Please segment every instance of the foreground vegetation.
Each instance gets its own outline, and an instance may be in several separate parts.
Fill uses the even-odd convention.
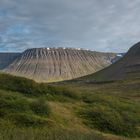
[[[61,140],[109,140],[140,139],[140,81],[139,79],[123,81],[113,82],[107,82],[82,84],[74,84],[68,83],[48,85],[35,83],[34,81],[8,75],[0,74],[0,139],[3,140],[29,140],[56,140],[54,139]]]
[[[13,126],[14,125],[10,123],[8,122],[3,122],[3,124],[0,124],[0,126],[2,129],[0,131],[0,139],[3,140],[106,140],[102,136],[93,132],[91,133],[83,133],[79,131],[73,130],[69,130],[57,128],[49,129],[47,127],[41,128],[21,128],[17,128],[17,126]],[[10,126],[12,125],[12,127]]]

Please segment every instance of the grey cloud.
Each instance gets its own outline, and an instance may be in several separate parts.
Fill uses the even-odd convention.
[[[114,51],[121,52],[125,51],[134,43],[139,42],[140,30],[139,26],[140,22],[140,17],[139,12],[140,0],[102,0],[40,0],[0,0],[0,34],[1,38],[0,46],[4,46],[0,50],[4,50],[4,48],[8,48],[10,50],[22,50],[31,47],[38,47],[47,44],[51,44],[50,42],[54,42],[52,44],[58,44],[81,47],[101,51]],[[13,33],[9,35],[8,33],[9,29],[18,24],[21,24],[25,30],[28,28],[30,32],[27,34],[22,32],[18,34]]]

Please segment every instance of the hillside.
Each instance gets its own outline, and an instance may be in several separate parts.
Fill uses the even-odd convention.
[[[140,90],[139,86],[140,82],[139,80],[132,80],[120,82],[111,83],[107,84],[90,84],[78,85],[68,84],[64,86],[60,85],[48,84],[39,84],[31,80],[27,79],[4,74],[0,74],[0,140],[20,140],[18,139],[26,140],[84,140],[128,140],[132,139],[134,140],[138,140],[140,136],[140,132],[139,128],[140,124],[140,109],[139,111],[140,104],[140,100],[139,96]]]
[[[95,52],[86,50],[67,48],[36,48],[34,49],[29,49],[25,51],[18,57],[8,66],[3,70],[3,71],[14,75],[26,77],[34,80],[38,82],[53,82],[67,80],[87,75],[93,73],[102,69],[106,67],[111,64],[112,64],[112,60],[116,57],[117,54],[109,53],[105,53]]]
[[[87,82],[85,81],[90,82],[103,81],[107,81],[129,79],[135,79],[140,78],[140,42],[138,42],[138,43],[131,47],[128,52],[124,55],[124,57],[110,66],[94,74],[93,74],[83,77],[74,80],[72,81]]]
[[[139,43],[132,47],[124,57],[117,62],[105,69],[101,71],[91,75],[80,78],[76,80],[72,80],[68,82],[62,82],[46,84],[47,83],[36,83],[35,81],[28,79],[14,76],[8,74],[0,73],[0,140],[20,140],[18,139],[26,140],[139,140],[140,138],[140,79],[137,74],[133,78],[131,74],[123,75],[122,79],[113,80],[107,79],[106,81],[104,76],[103,78],[102,72],[107,71],[111,68],[111,70],[115,70],[116,67],[121,73],[114,73],[119,75],[126,71],[126,64],[131,65],[133,69],[133,71],[138,69],[134,66],[139,63]],[[100,82],[96,81],[95,77],[97,78],[102,78]],[[101,72],[101,77],[99,76]]]

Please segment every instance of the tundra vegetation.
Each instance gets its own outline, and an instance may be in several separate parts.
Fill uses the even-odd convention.
[[[132,139],[136,140],[140,139],[140,79],[130,80],[124,80],[113,82],[97,82],[99,83],[88,82],[88,84],[84,83],[74,83],[46,84],[40,84],[33,81],[25,78],[21,78],[5,74],[0,74],[0,139],[3,140],[53,140],[123,140],[127,140]]]

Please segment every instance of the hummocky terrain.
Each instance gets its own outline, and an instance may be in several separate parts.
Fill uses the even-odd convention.
[[[75,80],[77,81],[86,81],[90,82],[103,81],[117,80],[130,79],[130,78],[133,79],[140,78],[140,42],[138,42],[138,43],[131,47],[127,53],[120,59],[114,63],[110,66],[94,74],[89,75],[78,79]]]
[[[68,48],[35,48],[33,49],[29,49],[20,54],[14,61],[7,66],[5,67],[3,71],[12,74],[29,78],[34,80],[38,82],[53,82],[67,80],[87,75],[93,73],[102,69],[106,67],[111,64],[112,64],[112,60],[114,60],[117,56],[117,54],[113,53],[103,53],[85,50]]]

